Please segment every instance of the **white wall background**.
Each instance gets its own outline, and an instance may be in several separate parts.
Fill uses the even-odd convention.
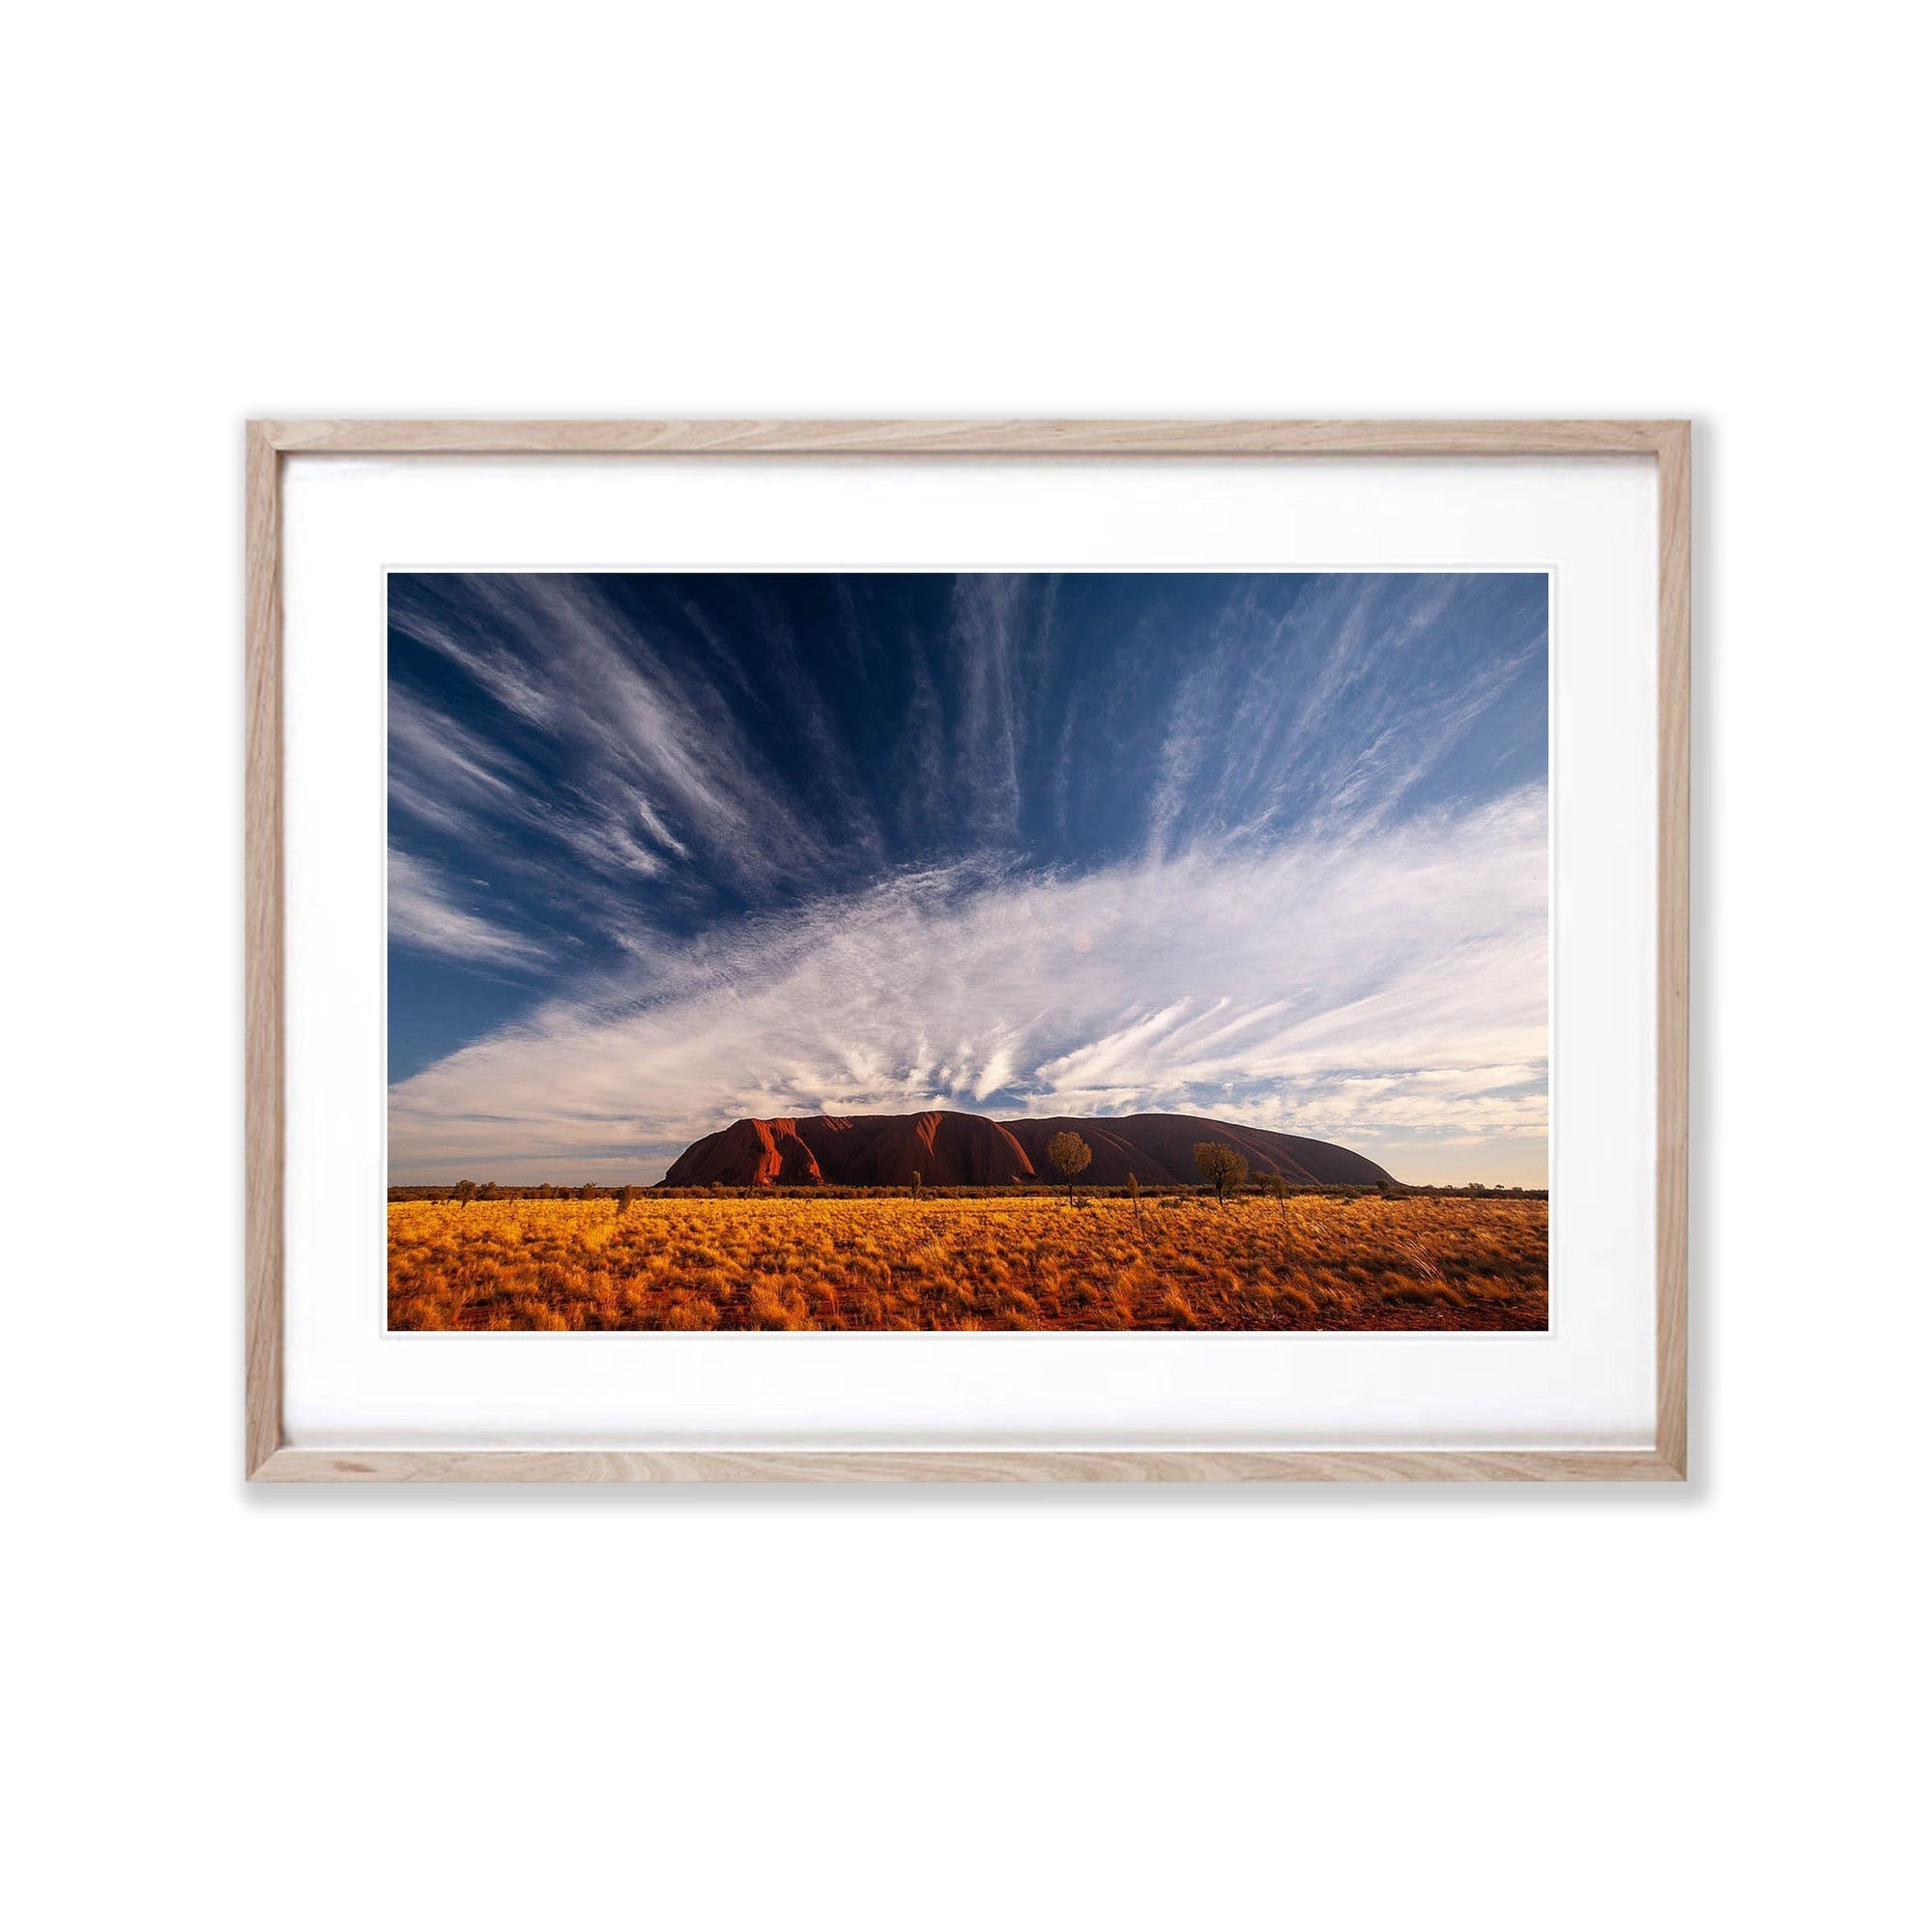
[[[1524,1926],[1894,1924],[1918,1895],[1925,1680],[1918,1628],[1927,1317],[1924,961],[1926,384],[1920,18],[1853,0],[1822,19],[1702,5],[1239,8],[43,8],[10,37],[6,772],[11,929],[4,1166],[12,1854],[0,1881],[30,1926]],[[240,432],[246,413],[1692,414],[1698,419],[1696,1483],[1680,1492],[247,1494],[240,1485]]]

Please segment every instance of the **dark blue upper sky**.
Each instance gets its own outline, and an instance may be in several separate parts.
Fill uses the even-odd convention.
[[[1546,783],[1547,582],[1542,574],[419,574],[389,578],[390,1075],[396,1082],[557,1008],[617,1016],[703,982],[730,988],[747,974],[745,935],[819,931],[826,911],[880,889],[1075,887],[1139,865],[1143,885],[1272,855],[1362,852],[1404,827],[1451,822]],[[1003,1104],[1044,1104],[1052,1076],[1018,1063]],[[1041,1055],[1053,1029],[1044,1012],[1025,1022]],[[877,1048],[910,1070],[916,1053]]]

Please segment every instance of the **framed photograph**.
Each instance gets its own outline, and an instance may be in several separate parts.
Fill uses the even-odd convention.
[[[247,437],[248,923],[247,1475],[259,1481],[1679,1480],[1686,1474],[1689,432],[1685,422],[261,422]]]

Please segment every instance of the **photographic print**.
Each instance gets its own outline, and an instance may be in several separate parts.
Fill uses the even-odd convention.
[[[389,1325],[395,1330],[1544,1330],[1548,1323],[1548,578],[1541,572],[418,573],[389,576]]]

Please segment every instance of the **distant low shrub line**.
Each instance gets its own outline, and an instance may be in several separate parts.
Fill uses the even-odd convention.
[[[495,1182],[389,1186],[388,1201],[467,1202],[474,1200],[576,1200],[612,1202],[625,1208],[640,1199],[744,1198],[877,1199],[1037,1198],[1060,1195],[1063,1183],[926,1186],[916,1181],[912,1186],[857,1186],[816,1182],[756,1186],[717,1184],[689,1187],[581,1184],[503,1185]],[[1278,1175],[1225,1184],[1228,1197],[1436,1198],[1548,1199],[1548,1191],[1475,1183],[1452,1186],[1369,1185],[1293,1182]],[[1214,1199],[1214,1184],[1138,1182],[1131,1176],[1120,1185],[1082,1185],[1081,1193],[1097,1198],[1154,1198]]]

